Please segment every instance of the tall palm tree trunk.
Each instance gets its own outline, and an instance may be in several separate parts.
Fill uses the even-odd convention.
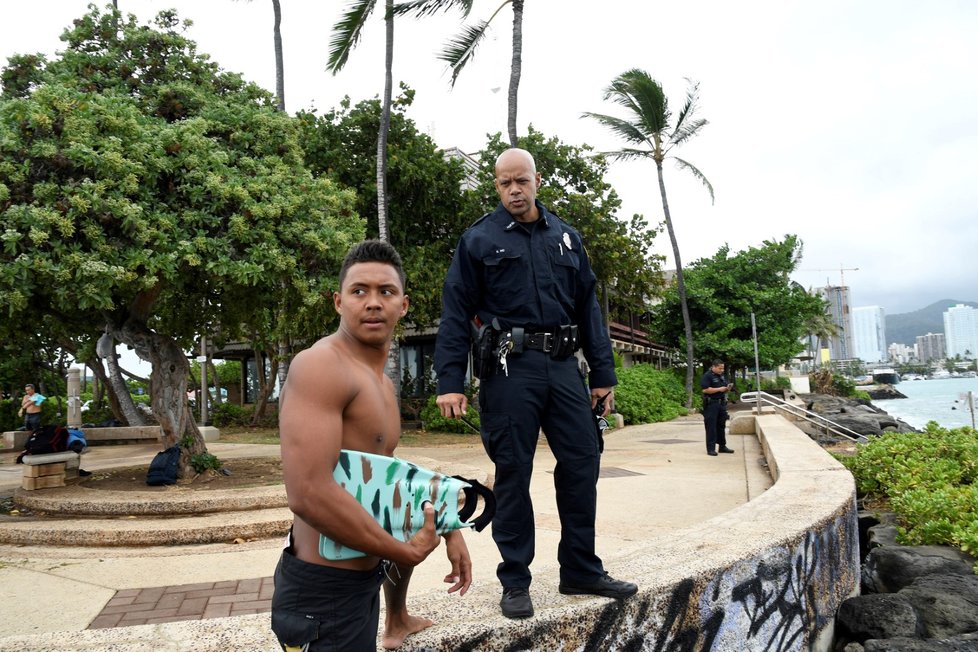
[[[385,83],[381,117],[377,145],[377,169],[376,176],[377,192],[378,226],[379,240],[390,242],[387,221],[387,211],[388,205],[386,187],[387,157],[387,144],[390,122],[392,95],[392,70],[394,39],[394,27],[393,0],[386,0],[385,9],[386,44],[385,59]]]
[[[281,9],[279,0],[272,0],[274,16],[274,48],[276,63],[276,80],[277,108],[281,111],[285,112],[284,85],[284,61],[281,32]]]
[[[387,143],[390,123],[392,96],[392,68],[394,45],[394,25],[393,0],[386,0],[385,11],[386,42],[385,63],[385,86],[377,150],[377,181],[378,227],[379,239],[390,243],[388,224],[388,201],[386,189],[387,155]],[[392,340],[388,356],[387,373],[393,385],[395,400],[400,407],[400,360],[399,347],[396,340]]]
[[[681,306],[686,342],[687,366],[685,383],[687,396],[686,408],[691,410],[693,398],[694,356],[693,336],[679,247],[672,222],[664,183],[663,170],[661,161],[656,160],[658,180],[664,215],[676,265],[677,287]]]
[[[524,0],[513,0],[512,4],[514,13],[513,26],[511,72],[508,94],[508,133],[511,147],[518,147],[517,128],[518,91],[521,74],[522,28],[522,19],[524,4]]]

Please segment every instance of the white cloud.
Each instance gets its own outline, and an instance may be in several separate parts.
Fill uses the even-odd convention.
[[[710,255],[725,242],[738,249],[795,232],[806,242],[802,269],[860,268],[845,275],[857,305],[882,304],[890,314],[916,309],[940,298],[976,300],[974,257],[978,225],[978,131],[972,126],[978,111],[978,79],[972,70],[978,54],[978,4],[957,0],[921,3],[908,0],[723,2],[718,0],[642,3],[620,0],[602,2],[526,0],[523,71],[520,89],[519,130],[530,124],[567,142],[608,150],[620,145],[596,123],[579,118],[583,111],[615,112],[616,107],[601,100],[604,88],[618,74],[631,67],[644,68],[663,84],[678,111],[689,77],[700,82],[702,114],[711,124],[679,154],[697,165],[717,188],[714,206],[699,183],[669,166],[666,181],[684,262]],[[450,91],[447,73],[433,55],[459,24],[455,15],[400,20],[395,33],[395,85],[404,80],[418,92],[409,115],[441,145],[477,150],[489,132],[505,131],[511,20],[509,14],[497,16],[491,36]],[[288,109],[333,107],[347,93],[355,101],[379,95],[383,85],[383,30],[379,10],[344,71],[334,77],[324,72],[331,28],[346,3],[282,3]],[[221,64],[270,89],[274,88],[271,8],[267,2],[119,0],[122,8],[144,19],[170,5],[195,22],[189,35]],[[0,54],[55,49],[57,34],[85,10],[82,2],[5,3],[0,31]],[[641,211],[653,222],[661,221],[661,204],[651,164],[615,163],[610,176],[623,201],[623,217]],[[805,286],[839,282],[839,272],[803,272],[796,276]],[[497,0],[478,0],[470,19],[485,18],[498,6]],[[669,254],[668,239],[662,235],[658,251]]]

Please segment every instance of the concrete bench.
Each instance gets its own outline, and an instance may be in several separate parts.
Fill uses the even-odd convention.
[[[66,479],[78,477],[80,455],[88,451],[87,446],[79,453],[68,451],[54,453],[26,455],[21,459],[24,466],[22,480],[22,489],[30,491],[41,489],[65,486]]]
[[[158,424],[149,426],[136,426],[102,427],[98,428],[88,427],[77,428],[84,432],[86,440],[89,445],[102,445],[148,443],[154,441],[162,442],[162,429]],[[30,433],[26,431],[11,431],[3,433],[3,449],[8,450],[23,450]],[[220,432],[218,428],[211,426],[198,426],[205,442],[220,441]]]

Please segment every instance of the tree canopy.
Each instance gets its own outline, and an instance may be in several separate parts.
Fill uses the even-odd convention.
[[[219,332],[227,338],[261,329],[271,340],[312,338],[321,334],[326,315],[333,313],[330,292],[343,254],[364,235],[364,223],[355,210],[353,193],[310,173],[305,164],[296,120],[275,109],[275,99],[267,92],[218,67],[183,34],[189,23],[181,23],[173,11],[162,11],[150,26],[93,7],[62,35],[66,50],[50,62],[40,55],[14,56],[3,72],[3,94],[0,98],[0,218],[4,226],[0,256],[0,340],[15,341],[20,324],[42,325],[45,315],[82,333],[108,332],[154,364],[151,380],[152,407],[171,444],[187,433],[204,448],[186,408],[187,350],[198,335]]]
[[[795,235],[786,235],[783,241],[764,241],[761,246],[734,253],[725,244],[714,256],[698,260],[686,267],[685,276],[690,318],[695,332],[695,359],[704,364],[717,357],[733,368],[754,367],[754,356],[750,312],[754,313],[757,326],[759,356],[761,368],[773,368],[785,363],[805,348],[802,339],[807,333],[807,324],[824,309],[822,300],[790,280],[789,275],[795,268],[801,256],[802,243]],[[682,341],[684,329],[678,293],[673,285],[665,292],[662,303],[654,308],[652,330],[661,341]]]
[[[474,194],[462,189],[465,173],[459,160],[446,157],[429,136],[419,131],[414,121],[406,116],[415,94],[410,88],[402,87],[402,94],[393,102],[389,135],[388,192],[390,203],[389,238],[402,257],[407,277],[411,305],[406,321],[418,327],[432,327],[440,315],[442,286],[455,245],[465,228],[481,214]],[[314,173],[328,175],[341,185],[357,190],[355,209],[366,219],[368,236],[377,238],[379,231],[374,169],[376,158],[375,136],[382,112],[379,99],[364,100],[352,106],[348,97],[338,107],[318,116],[307,111],[297,116],[303,126],[303,142],[308,166]]]

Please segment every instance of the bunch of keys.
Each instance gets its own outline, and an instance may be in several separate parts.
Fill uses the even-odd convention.
[[[502,340],[499,342],[498,351],[499,363],[506,377],[508,377],[508,364],[507,357],[514,347],[514,342],[511,338]]]

